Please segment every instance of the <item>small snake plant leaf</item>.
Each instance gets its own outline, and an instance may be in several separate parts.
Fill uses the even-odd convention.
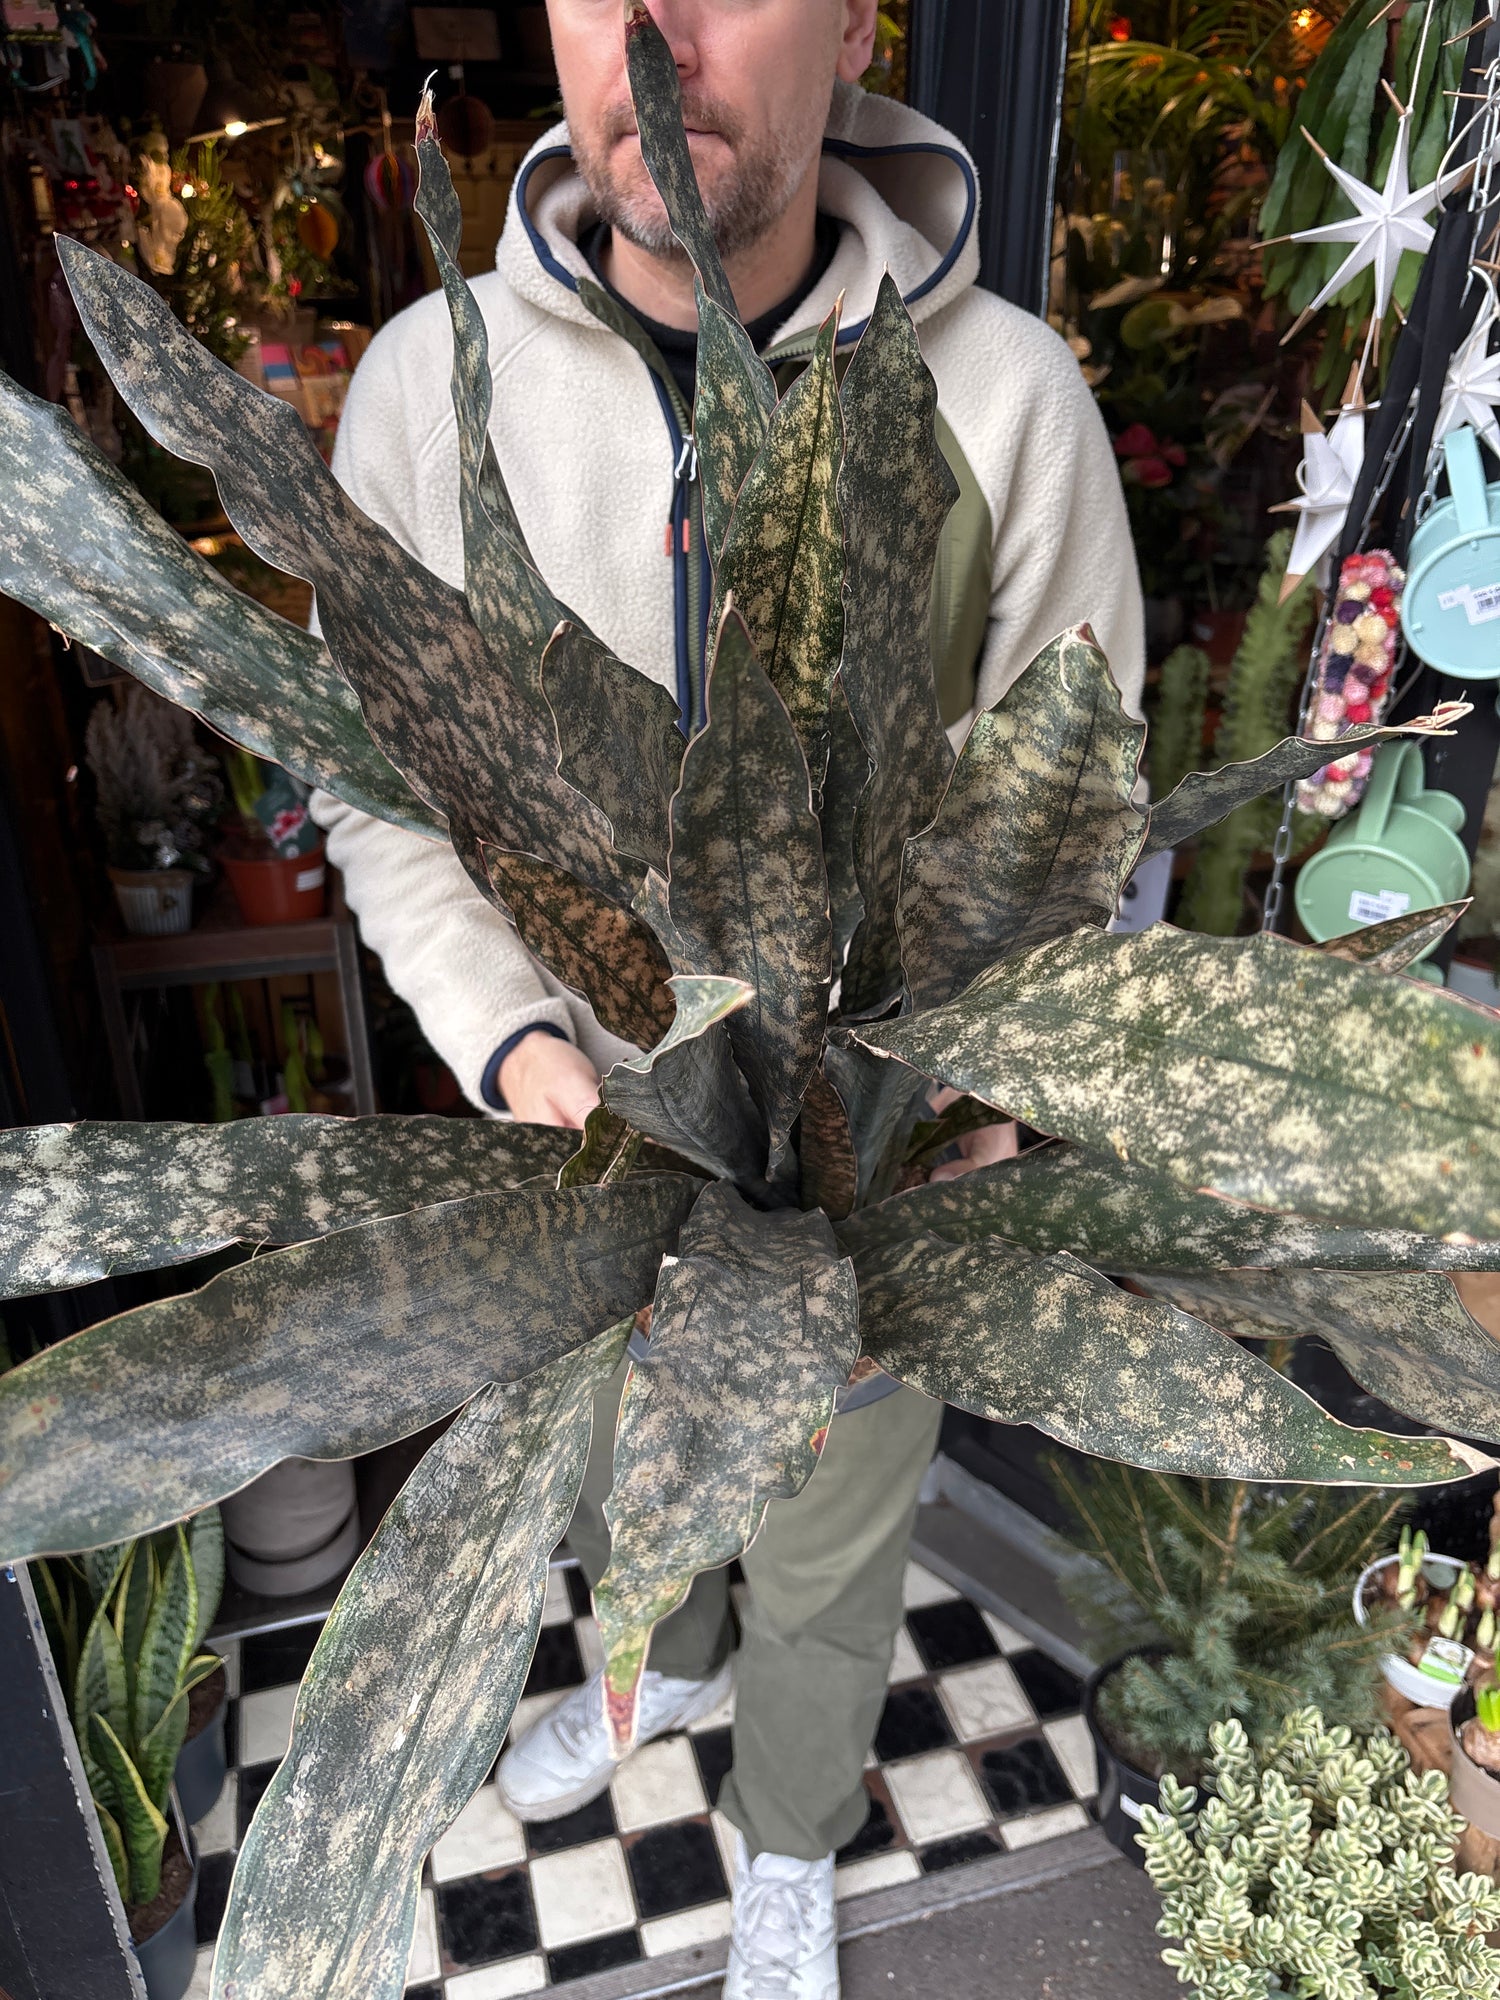
[[[1257,1209],[1194,1190],[1142,1168],[1070,1146],[1046,1145],[945,1183],[929,1184],[857,1212],[839,1224],[840,1242],[853,1254],[928,1232],[959,1243],[997,1235],[1041,1254],[1066,1250],[1110,1272],[1211,1272],[1242,1267],[1365,1271],[1500,1270],[1500,1241],[1447,1240],[1396,1229],[1373,1230]]]
[[[170,1706],[192,1661],[198,1613],[198,1586],[188,1557],[186,1532],[179,1523],[174,1532],[175,1545],[151,1600],[137,1654],[130,1722],[132,1743],[139,1745],[145,1741]]]
[[[443,821],[407,784],[372,741],[353,691],[334,667],[324,643],[233,588],[160,517],[72,420],[64,406],[42,401],[0,374],[0,449],[9,475],[0,485],[0,592],[17,598],[72,639],[90,647],[166,698],[197,712],[220,734],[380,818],[430,837],[442,837]]]
[[[184,1690],[174,1695],[146,1736],[137,1743],[134,1759],[144,1789],[149,1797],[165,1812],[174,1778],[176,1762],[184,1743],[189,1719],[188,1691]]]
[[[225,1552],[222,1519],[217,1506],[198,1511],[187,1524],[190,1563],[197,1588],[198,1612],[190,1643],[190,1653],[198,1653],[217,1614],[225,1577]]]
[[[730,319],[739,319],[734,297],[722,265],[713,230],[696,177],[682,114],[681,88],[674,54],[643,0],[625,0],[625,49],[628,80],[634,107],[642,157],[665,208],[672,230],[691,262],[703,291]]]
[[[625,1122],[603,1105],[598,1103],[588,1114],[577,1149],[559,1171],[557,1185],[562,1188],[598,1185],[623,1177],[638,1155],[640,1139]]]
[[[623,1353],[632,1322],[627,1320],[517,1385],[483,1390],[436,1442],[398,1495],[346,1583],[315,1648],[297,1699],[290,1747],[257,1812],[241,1851],[214,1965],[213,2000],[398,2000],[403,1988],[424,1856],[487,1776],[521,1693],[539,1629],[550,1552],[565,1531],[584,1474],[596,1387],[608,1379]]]
[[[1462,917],[1472,899],[1466,898],[1460,901],[1408,912],[1327,941],[1319,947],[1325,954],[1387,973],[1403,973]]]
[[[518,1379],[571,1351],[640,1306],[700,1189],[696,1179],[657,1173],[601,1189],[535,1188],[470,1198],[363,1225],[232,1268],[195,1293],[146,1305],[63,1340],[0,1378],[0,1552],[5,1558],[80,1548],[153,1531],[238,1488],[283,1457],[346,1458],[417,1430],[457,1407],[487,1383]]]
[[[129,1552],[114,1601],[113,1624],[120,1641],[125,1664],[129,1705],[128,1713],[131,1741],[138,1735],[135,1718],[143,1640],[147,1623],[161,1584],[161,1564],[151,1540],[127,1545]],[[163,1539],[176,1538],[174,1529],[166,1532]]]
[[[1268,935],[1228,940],[1155,926],[1133,936],[1081,931],[988,971],[948,1007],[858,1030],[861,1041],[988,1101],[1034,1127],[1234,1199],[1298,1214],[1441,1235],[1500,1236],[1500,1018],[1415,980],[1395,979]],[[1357,1037],[1359,1063],[1347,1056]]]
[[[666,1038],[644,1055],[615,1065],[602,1079],[602,1103],[630,1127],[714,1175],[749,1186],[764,1182],[767,1131],[733,1062],[724,1023],[754,1000],[754,990],[745,982],[728,978],[675,976],[670,982],[678,1011]]]
[[[874,310],[842,382],[846,450],[837,495],[847,546],[841,677],[854,723],[874,767],[856,817],[855,866],[865,910],[844,965],[841,1007],[846,1017],[876,1013],[898,996],[903,982],[894,922],[904,842],[932,821],[954,756],[942,725],[931,662],[930,609],[933,573],[941,530],[959,489],[935,436],[937,391],[896,284],[885,274]]]
[[[121,1738],[129,1734],[129,1680],[122,1642],[111,1620],[108,1600],[99,1598],[85,1634],[72,1687],[72,1718],[90,1787],[107,1805],[114,1800],[114,1784],[95,1751],[89,1725],[91,1715],[104,1716]]]
[[[858,807],[873,769],[849,710],[841,675],[835,676],[829,704],[829,754],[819,811],[829,888],[833,936],[833,961],[836,969],[843,967],[849,944],[863,914],[864,906],[855,869],[855,829]]]
[[[563,624],[552,635],[541,661],[541,687],[552,713],[560,754],[558,770],[566,781],[592,801],[607,818],[619,849],[660,870],[665,868],[669,837],[669,803],[679,779],[684,743],[676,700],[666,689],[620,661],[577,625]]]
[[[858,1199],[879,1201],[892,1191],[884,1180],[894,1180],[896,1143],[904,1125],[914,1118],[927,1086],[904,1065],[882,1060],[857,1044],[831,1040],[824,1052],[824,1074],[843,1104],[856,1154]]]
[[[123,398],[162,447],[212,470],[226,511],[243,538],[263,559],[314,584],[320,621],[335,662],[358,694],[372,737],[417,791],[445,814],[461,855],[476,836],[552,860],[617,900],[628,901],[636,878],[614,850],[604,818],[558,776],[550,716],[496,667],[464,600],[355,506],[326,467],[294,407],[262,391],[209,354],[143,281],[78,242],[59,238],[59,256],[85,328]]]
[[[812,803],[806,763],[785,706],[762,669],[732,605],[719,626],[708,684],[706,725],[687,749],[671,814],[672,834],[667,880],[651,872],[635,906],[661,940],[677,973],[738,978],[754,989],[749,1003],[728,1018],[727,1029],[735,1057],[768,1128],[772,1168],[779,1163],[822,1048],[831,978],[831,925],[820,829]]]
[[[1353,1272],[1309,1270],[1229,1270],[1203,1273],[1134,1275],[1144,1288],[1230,1332],[1255,1338],[1320,1335],[1357,1381],[1392,1408],[1423,1423],[1500,1445],[1500,1343],[1465,1310],[1450,1278],[1438,1273]]]
[[[799,1199],[802,1207],[819,1209],[835,1220],[849,1216],[858,1195],[858,1163],[845,1105],[821,1068],[814,1072],[803,1102],[798,1147],[801,1179]]]
[[[1259,1359],[1207,1324],[1163,1302],[1136,1298],[1069,1254],[1038,1258],[998,1239],[959,1245],[930,1236],[857,1258],[862,1349],[898,1380],[997,1422],[1030,1424],[1065,1444],[1128,1464],[1196,1476],[1336,1484],[1415,1486],[1465,1479],[1490,1463],[1468,1447],[1442,1438],[1404,1438],[1345,1427]]]
[[[692,431],[698,454],[704,530],[711,557],[717,564],[738,496],[764,442],[777,397],[774,381],[739,321],[708,296],[700,283],[696,288],[698,319],[697,369]]]
[[[602,897],[576,878],[538,858],[484,846],[482,851],[491,884],[525,945],[563,984],[584,996],[603,1028],[637,1047],[652,1048],[670,1028],[675,1010],[667,983],[672,969],[651,930],[629,910]]]
[[[1128,718],[1105,657],[1087,626],[1067,630],[1043,649],[995,706],[977,716],[959,754],[932,825],[906,842],[897,910],[897,927],[908,990],[917,1009],[944,1004],[989,966],[1087,924],[1103,928],[1112,918],[1145,836],[1146,814],[1131,802],[1145,740],[1145,726]]]
[[[449,311],[453,339],[452,400],[456,421],[460,476],[459,493],[465,562],[465,594],[474,619],[496,659],[503,662],[513,681],[535,699],[539,695],[538,662],[549,635],[563,619],[580,622],[554,595],[534,566],[488,430],[493,392],[484,315],[458,261],[464,219],[439,142],[431,92],[424,90],[416,115],[416,145],[419,173],[414,210],[424,225]]]
[[[160,1122],[98,1122],[13,1128],[0,1133],[0,1297],[40,1292],[197,1258],[234,1242],[292,1244],[358,1223],[554,1175],[571,1150],[568,1134],[548,1126],[388,1114],[361,1118],[291,1114],[219,1125]]]
[[[1142,858],[1179,846],[1246,803],[1318,771],[1334,755],[1343,757],[1404,735],[1428,736],[1453,734],[1450,725],[1471,711],[1469,704],[1459,702],[1435,711],[1434,715],[1395,726],[1360,725],[1350,729],[1333,744],[1288,736],[1259,757],[1186,776],[1166,798],[1152,806]]]
[[[821,1214],[754,1210],[731,1188],[719,1184],[705,1190],[682,1233],[678,1259],[660,1277],[646,1355],[631,1363],[615,1438],[613,1491],[604,1506],[611,1533],[611,1561],[594,1594],[604,1655],[606,1708],[617,1756],[634,1742],[639,1685],[652,1627],[684,1600],[694,1576],[738,1557],[758,1532],[769,1501],[798,1495],[814,1471],[836,1398],[858,1356],[858,1309],[852,1266],[840,1258],[827,1220]]]
[[[128,1866],[129,1888],[123,1897],[127,1904],[141,1905],[152,1902],[159,1891],[162,1855],[168,1829],[166,1819],[147,1792],[141,1776],[118,1734],[103,1715],[96,1713],[89,1717],[89,1731],[95,1756],[108,1775],[117,1811],[117,1822]]]
[[[828,758],[830,687],[839,662],[843,638],[844,543],[837,498],[843,444],[841,407],[833,360],[838,318],[837,307],[820,329],[811,361],[776,407],[763,444],[739,491],[716,571],[715,604],[719,614],[731,600],[746,626],[759,663],[788,710],[816,786],[820,788]]]

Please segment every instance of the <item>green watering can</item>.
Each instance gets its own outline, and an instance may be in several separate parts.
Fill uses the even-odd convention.
[[[1323,848],[1306,862],[1297,877],[1294,895],[1296,911],[1310,938],[1319,943],[1406,913],[1455,901],[1467,893],[1470,860],[1460,835],[1466,814],[1461,801],[1447,792],[1425,789],[1421,749],[1413,742],[1388,743],[1377,755],[1360,807],[1333,828]]]
[[[1478,436],[1471,426],[1460,426],[1443,443],[1451,495],[1435,505],[1413,534],[1406,562],[1407,580],[1401,603],[1401,623],[1410,647],[1422,660],[1448,674],[1469,681],[1500,680],[1500,483],[1486,486]]]

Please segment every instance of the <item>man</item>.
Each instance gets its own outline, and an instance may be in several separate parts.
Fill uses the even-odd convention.
[[[1071,354],[1044,325],[977,289],[976,177],[956,141],[906,108],[852,88],[870,60],[877,0],[649,0],[677,62],[693,160],[742,316],[784,385],[841,292],[848,341],[857,337],[888,267],[907,300],[940,392],[942,442],[963,486],[939,563],[932,652],[946,719],[960,730],[1062,627],[1088,619],[1105,645],[1128,703],[1137,703],[1142,670],[1139,596],[1121,493],[1105,433]],[[688,723],[702,723],[706,589],[689,428],[695,358],[693,285],[640,156],[624,65],[621,0],[549,0],[566,123],[541,139],[518,174],[495,271],[474,281],[489,331],[496,449],[531,548],[550,583],[620,656],[673,690]],[[861,1772],[881,1710],[918,1487],[935,1444],[940,1408],[912,1391],[865,1392],[843,1403],[812,1484],[796,1501],[775,1503],[744,1564],[750,1587],[736,1672],[735,1763],[719,1802],[739,1833],[728,2000],[837,2000],[832,1853],[858,1831],[867,1807]],[[474,1101],[525,1119],[581,1127],[605,1068],[627,1052],[521,945],[451,854],[323,797],[316,807],[367,939]],[[422,560],[456,584],[463,574],[446,308],[433,296],[382,330],[357,371],[333,466],[356,500]],[[642,1741],[703,1717],[728,1694],[731,1625],[724,1574],[712,1573],[655,1633],[642,1699]],[[560,1817],[601,1793],[612,1773],[597,1680],[562,1704],[501,1759],[500,1794],[521,1818]],[[603,1570],[613,1411],[605,1396],[572,1542],[591,1580]],[[951,1175],[1014,1148],[1011,1127],[970,1135]],[[579,277],[601,281],[615,303],[607,326],[579,298]]]

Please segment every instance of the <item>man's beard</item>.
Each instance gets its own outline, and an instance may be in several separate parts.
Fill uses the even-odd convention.
[[[729,257],[756,244],[784,214],[808,166],[788,140],[771,138],[759,151],[746,149],[741,126],[730,109],[717,100],[683,96],[684,124],[718,134],[733,154],[730,170],[718,185],[705,189],[705,205],[721,257]],[[571,132],[573,157],[602,220],[637,246],[658,257],[680,259],[684,254],[673,233],[654,189],[624,185],[611,165],[617,141],[636,131],[633,111],[627,106],[611,111],[599,135]]]

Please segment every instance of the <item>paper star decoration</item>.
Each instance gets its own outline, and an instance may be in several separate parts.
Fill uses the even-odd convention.
[[[1279,598],[1284,602],[1305,576],[1331,550],[1343,529],[1364,455],[1365,441],[1365,411],[1362,401],[1342,411],[1327,434],[1312,408],[1303,403],[1303,456],[1297,474],[1300,496],[1269,511],[1298,513],[1299,517]]]
[[[1358,212],[1352,217],[1292,233],[1291,241],[1311,243],[1346,243],[1352,246],[1347,256],[1301,317],[1317,311],[1367,267],[1374,266],[1377,321],[1388,312],[1400,257],[1408,249],[1424,255],[1434,239],[1434,228],[1425,218],[1436,207],[1447,185],[1441,178],[1413,191],[1409,183],[1410,110],[1399,117],[1396,139],[1383,187],[1379,191],[1361,182],[1333,161],[1321,147],[1317,149],[1325,167]]]
[[[1500,420],[1496,420],[1500,399],[1500,351],[1489,352],[1490,341],[1500,324],[1500,309],[1492,292],[1489,304],[1451,358],[1436,426],[1435,442],[1462,425],[1469,424],[1500,458]]]

